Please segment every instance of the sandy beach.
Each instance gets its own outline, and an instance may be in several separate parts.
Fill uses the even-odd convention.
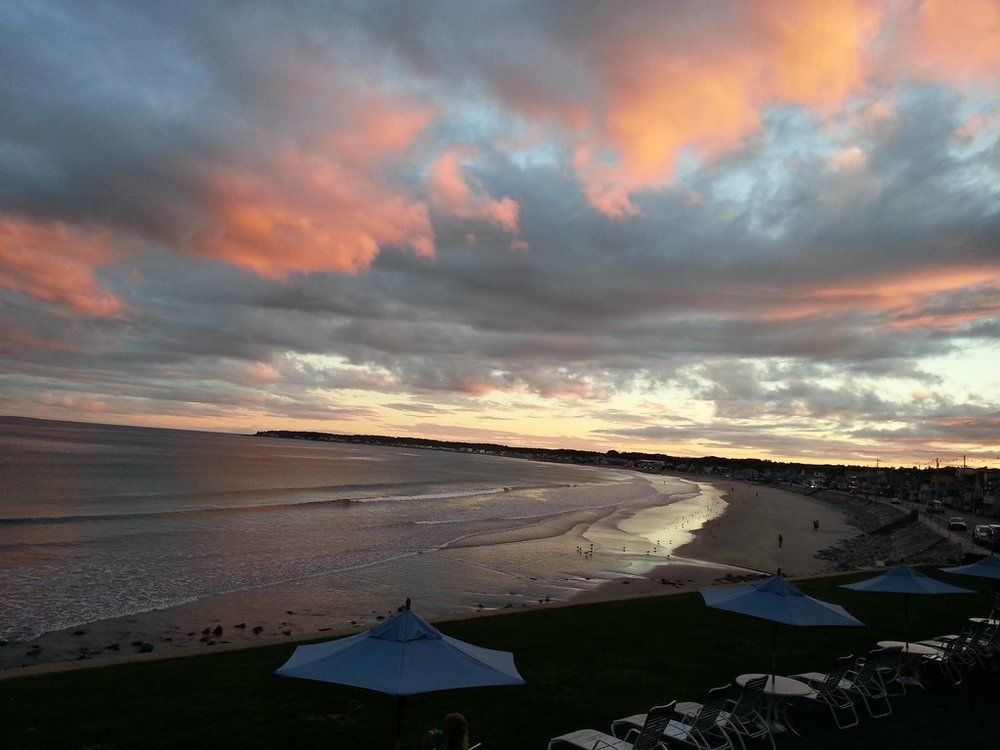
[[[690,541],[677,548],[669,561],[651,569],[647,575],[633,579],[618,578],[593,591],[579,594],[572,602],[595,601],[685,592],[703,586],[734,582],[766,573],[774,574],[780,568],[784,575],[794,578],[808,577],[831,572],[835,569],[831,561],[817,558],[817,553],[857,534],[858,530],[847,522],[843,513],[832,506],[788,490],[733,480],[717,481],[698,476],[683,477],[712,487],[727,503],[725,513],[707,522]],[[783,535],[783,545],[778,548],[777,533]],[[818,519],[820,528],[814,531],[812,524]]]
[[[788,577],[804,577],[831,570],[829,562],[815,558],[817,552],[857,533],[857,529],[848,523],[841,511],[834,506],[792,491],[750,483],[727,481],[722,487],[729,505],[725,515],[710,523],[688,544],[677,551],[680,555],[752,568],[773,574],[780,570]],[[782,545],[777,544],[779,533],[782,537]],[[812,527],[815,521],[819,522],[818,530]]]
[[[647,511],[623,510],[616,505],[561,515],[515,529],[469,537],[432,552],[337,576],[342,592],[333,591],[334,579],[326,580],[330,602],[351,590],[353,576],[395,576],[401,591],[409,591],[432,619],[480,617],[517,608],[557,607],[586,602],[678,593],[709,585],[744,580],[779,569],[793,578],[833,571],[832,562],[816,558],[815,553],[857,533],[835,507],[789,491],[734,481],[706,482],[704,477],[683,477],[692,484],[692,495],[665,506],[652,500]],[[347,616],[317,600],[315,581],[223,594],[171,608],[101,621],[44,635],[28,643],[9,643],[0,649],[0,678],[125,661],[158,659],[355,632],[393,613],[393,602],[380,602]],[[476,567],[483,591],[469,591],[465,609],[442,609],[438,615],[428,580],[440,581],[441,572],[471,567]],[[567,565],[561,575],[542,581],[520,565],[542,553],[563,555]],[[634,532],[622,549],[609,549],[609,535],[625,526]],[[642,476],[655,487],[657,477]],[[783,534],[783,545],[778,548],[777,533]]]

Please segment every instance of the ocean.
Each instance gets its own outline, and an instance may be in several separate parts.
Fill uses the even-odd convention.
[[[314,581],[318,597],[339,595],[357,611],[396,592],[386,570],[419,572],[420,583],[443,602],[469,602],[511,595],[512,579],[526,584],[523,597],[558,591],[570,577],[633,569],[656,541],[656,552],[667,550],[666,536],[684,526],[677,513],[665,519],[663,508],[669,500],[698,498],[695,485],[660,477],[656,487],[630,472],[443,451],[263,438],[250,436],[9,418],[0,421],[0,640],[20,640],[98,620],[166,608],[227,593]],[[609,523],[589,526],[591,543],[616,552],[621,544],[620,564],[584,565],[579,548],[550,542],[564,532],[550,522],[584,511]],[[473,542],[501,531],[547,529],[534,535],[551,543],[514,549],[518,545]],[[704,517],[705,509],[687,508],[685,517]],[[474,551],[450,554],[452,546]]]

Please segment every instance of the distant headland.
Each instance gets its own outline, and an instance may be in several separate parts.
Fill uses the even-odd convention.
[[[998,511],[996,489],[1000,484],[1000,471],[995,469],[953,466],[929,467],[876,467],[856,465],[783,462],[757,458],[697,457],[681,457],[658,453],[610,450],[605,452],[564,448],[519,447],[493,443],[449,441],[405,436],[354,435],[304,431],[269,430],[256,432],[256,436],[451,451],[583,465],[622,468],[651,473],[688,473],[807,487],[811,490],[831,489],[884,497],[920,501],[933,499],[954,500],[954,505],[981,508],[992,515]]]

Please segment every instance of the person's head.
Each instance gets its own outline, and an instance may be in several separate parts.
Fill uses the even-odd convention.
[[[445,716],[443,720],[443,727],[445,746],[446,750],[467,750],[469,746],[468,735],[468,726],[465,717],[460,713],[450,713]]]

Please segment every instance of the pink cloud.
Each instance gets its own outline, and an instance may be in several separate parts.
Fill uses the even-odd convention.
[[[758,20],[763,38],[761,51],[764,69],[762,90],[758,94],[758,99],[765,102],[782,101],[800,104],[825,112],[833,112],[848,97],[864,88],[869,65],[869,47],[878,33],[883,16],[881,5],[865,0],[811,0],[789,3],[782,0],[764,0],[749,5]]]
[[[821,115],[833,113],[846,98],[864,89],[868,46],[878,29],[879,8],[871,3],[810,0],[793,3],[762,0],[748,5],[733,5],[716,13],[685,11],[638,24],[633,17],[601,31],[609,39],[597,42],[593,72],[599,84],[599,102],[586,125],[580,126],[577,107],[565,111],[565,122],[578,140],[573,162],[591,207],[616,219],[640,213],[631,198],[638,191],[663,187],[673,178],[678,153],[686,147],[708,161],[739,146],[744,139],[760,129],[763,108],[784,102],[809,107]]]
[[[127,307],[114,293],[101,288],[94,274],[94,268],[114,261],[115,253],[106,232],[77,227],[60,222],[47,222],[0,215],[0,287],[13,290],[31,298],[52,304],[79,315],[93,317],[120,317]]]
[[[104,413],[109,411],[109,405],[106,400],[87,395],[54,394],[50,392],[44,392],[38,399],[42,405],[72,412],[94,413]]]
[[[860,279],[847,283],[811,288],[796,288],[794,298],[782,298],[763,301],[758,316],[764,320],[781,321],[862,311],[884,314],[890,328],[935,328],[946,330],[977,321],[993,319],[1000,310],[999,304],[979,304],[942,312],[935,311],[933,305],[936,299],[966,290],[978,288],[986,291],[994,300],[1000,291],[1000,265],[987,265],[926,269],[905,273],[895,272],[889,277]]]
[[[993,0],[924,0],[917,4],[915,17],[903,41],[906,65],[924,77],[934,80],[963,80],[978,79],[994,85],[1000,72],[1000,4]]]
[[[828,158],[827,163],[833,169],[840,172],[857,172],[864,168],[867,160],[865,152],[859,147],[855,146],[851,146],[840,150]]]
[[[519,203],[508,197],[494,199],[478,181],[464,174],[460,160],[466,152],[461,149],[451,149],[441,154],[431,165],[427,181],[432,204],[438,211],[461,218],[480,219],[499,227],[509,234],[517,235],[519,227]]]
[[[278,381],[281,377],[280,373],[273,365],[263,362],[255,362],[246,366],[246,377],[249,382],[261,385],[267,385]]]
[[[953,137],[957,140],[964,143],[971,143],[979,139],[995,138],[1000,132],[1000,106],[987,114],[975,114],[966,119],[953,133]]]
[[[195,237],[193,246],[197,253],[252,270],[262,276],[280,278],[296,272],[334,271],[356,273],[368,268],[385,245],[408,246],[419,256],[430,257],[434,255],[434,235],[426,205],[368,175],[323,156],[293,151],[278,156],[267,171],[219,170],[212,179],[214,195],[210,221]]]
[[[67,340],[40,336],[21,328],[6,326],[0,326],[0,354],[8,356],[19,356],[31,349],[38,349],[51,351],[74,352],[82,351],[79,346]]]
[[[352,115],[262,156],[252,165],[210,168],[211,203],[208,217],[185,245],[194,252],[252,270],[262,276],[281,279],[292,273],[327,271],[357,273],[369,267],[384,246],[407,247],[421,257],[434,256],[434,234],[426,204],[392,181],[388,170],[408,150],[433,117],[433,110],[411,102],[370,96],[355,100],[347,96],[339,104]]]
[[[737,148],[761,129],[763,110],[774,105],[799,105],[827,119],[856,96],[872,97],[879,84],[905,76],[959,83],[974,79],[995,83],[1000,72],[1000,4],[993,0],[931,0],[899,2],[891,6],[869,0],[758,0],[711,5],[677,3],[658,12],[628,10],[603,16],[593,30],[573,39],[592,85],[587,99],[552,96],[549,102],[500,87],[512,105],[540,123],[561,122],[573,141],[573,166],[591,208],[618,220],[642,214],[633,198],[642,191],[663,188],[674,179],[677,157],[685,148],[707,162]],[[895,115],[890,101],[875,99],[853,121],[862,133],[872,134],[891,126]],[[861,161],[844,153],[833,167],[857,169]]]

